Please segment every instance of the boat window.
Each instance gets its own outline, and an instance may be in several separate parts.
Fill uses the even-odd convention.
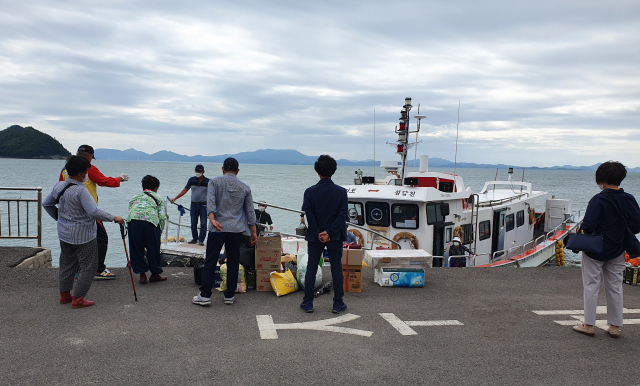
[[[507,232],[513,230],[515,226],[514,221],[514,214],[510,214],[506,216],[506,230]]]
[[[464,237],[463,238],[463,243],[468,243],[472,242],[473,238],[473,225],[471,224],[463,224],[462,227]]]
[[[500,215],[500,227],[504,227],[505,225],[505,215],[506,214],[502,213]]]
[[[368,225],[375,226],[388,227],[390,224],[390,215],[389,204],[384,202],[368,202],[365,204],[366,210],[366,221]]]
[[[491,237],[491,229],[490,222],[491,221],[487,220],[479,223],[479,231],[478,229],[479,235],[479,240],[483,240],[487,239]]]
[[[394,228],[417,229],[419,226],[419,210],[418,205],[414,204],[393,204],[391,208],[392,216],[392,224]]]
[[[431,225],[432,224],[438,222],[443,222],[444,220],[444,216],[442,213],[442,207],[440,203],[429,203],[431,204],[427,204],[427,224]]]
[[[452,239],[452,228],[450,227],[446,229],[445,238],[445,243],[450,243]]]
[[[525,221],[524,218],[524,210],[521,210],[516,213],[516,217],[517,227],[523,226]]]
[[[363,207],[362,203],[358,202],[354,202],[348,201],[348,221],[353,224],[360,225],[364,225],[363,211]]]
[[[451,182],[439,182],[439,185],[438,190],[442,191],[443,192],[453,192],[453,188],[454,184]]]

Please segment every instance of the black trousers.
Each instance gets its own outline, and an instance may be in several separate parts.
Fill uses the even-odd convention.
[[[130,262],[134,273],[139,274],[145,273],[148,271],[155,275],[162,273],[160,248],[161,238],[161,229],[149,221],[135,220],[131,220],[128,224],[128,235],[130,251]],[[146,262],[145,259],[145,249],[146,251]]]
[[[314,298],[314,288],[317,270],[320,269],[319,264],[326,246],[328,254],[331,269],[334,292],[334,302],[343,303],[344,288],[343,287],[343,275],[341,262],[342,256],[342,249],[343,241],[337,241],[331,241],[325,244],[317,242],[308,242],[308,263],[305,278],[305,294],[303,300],[305,302],[313,302]]]
[[[97,272],[102,273],[106,268],[105,261],[107,252],[108,242],[108,236],[105,228],[102,222],[96,220],[97,226],[97,236],[98,258],[98,265]]]
[[[202,285],[200,288],[200,295],[210,299],[215,278],[215,268],[220,257],[220,252],[224,244],[227,260],[227,289],[224,293],[225,297],[229,298],[233,297],[237,288],[239,265],[240,246],[242,233],[217,232],[209,232],[207,237],[206,256],[205,265],[202,274]]]

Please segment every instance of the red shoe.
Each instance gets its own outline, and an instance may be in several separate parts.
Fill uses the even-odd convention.
[[[139,283],[142,284],[147,284],[147,278],[146,273],[141,273],[140,276]]]
[[[150,276],[149,281],[151,282],[155,282],[166,281],[167,279],[167,278],[162,276],[159,274],[154,274]]]
[[[67,304],[71,302],[72,302],[72,297],[69,290],[64,292],[60,292],[60,298],[59,303],[62,304]]]
[[[88,307],[92,306],[96,303],[93,301],[89,301],[84,299],[84,297],[72,297],[72,308],[74,309]]]

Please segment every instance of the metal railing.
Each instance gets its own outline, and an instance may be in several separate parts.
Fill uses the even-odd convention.
[[[2,223],[0,222],[0,239],[37,239],[38,247],[42,247],[42,187],[33,188],[21,187],[0,187],[0,190],[7,191],[37,191],[37,199],[13,198],[0,198],[0,221],[2,217],[1,214],[3,201],[7,203],[7,222],[8,234],[3,234],[2,229]],[[37,203],[37,219],[36,224],[37,228],[37,232],[35,236],[30,236],[30,203]],[[12,212],[11,205],[15,201],[16,215],[15,224],[17,224],[17,235],[14,234],[12,227]],[[22,203],[25,203],[26,208],[25,221],[22,216],[20,209]],[[26,231],[24,235],[22,233],[22,225],[24,220],[26,223]]]
[[[560,224],[550,231],[545,234],[540,236],[534,240],[519,246],[513,247],[507,250],[503,250],[495,251],[491,256],[490,263],[492,264],[496,261],[508,260],[515,256],[522,254],[530,249],[525,247],[529,244],[533,243],[531,247],[534,248],[541,244],[545,244],[552,237],[560,231],[566,231],[567,224],[572,223],[576,223],[575,219],[580,217],[581,210],[572,214]],[[519,251],[516,253],[513,251]]]
[[[396,245],[401,248],[400,244],[392,239],[387,237],[380,233],[358,225],[346,222],[346,224],[363,230],[373,234],[371,242],[371,250],[373,245],[373,241],[377,235],[378,236]],[[167,210],[168,205],[166,204],[171,201],[168,196],[165,200],[165,214],[167,217],[167,224],[177,225],[177,235],[176,240],[180,240],[180,228],[183,227],[190,228],[190,225],[185,225],[181,224],[181,215],[179,218],[178,223],[171,221],[170,220]],[[254,204],[258,204],[271,207],[282,210],[294,212],[300,214],[304,214],[304,212],[302,211],[260,202],[254,201]],[[165,226],[165,246],[168,242],[168,226]],[[295,237],[302,238],[301,236],[284,233],[281,232],[281,236],[282,235],[290,237]]]

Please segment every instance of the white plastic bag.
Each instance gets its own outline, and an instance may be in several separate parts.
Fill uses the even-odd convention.
[[[305,276],[307,271],[308,259],[308,255],[304,252],[302,252],[297,255],[297,278],[300,285],[301,289],[305,290]],[[319,265],[317,271],[314,289],[319,289],[322,285],[322,269]]]

